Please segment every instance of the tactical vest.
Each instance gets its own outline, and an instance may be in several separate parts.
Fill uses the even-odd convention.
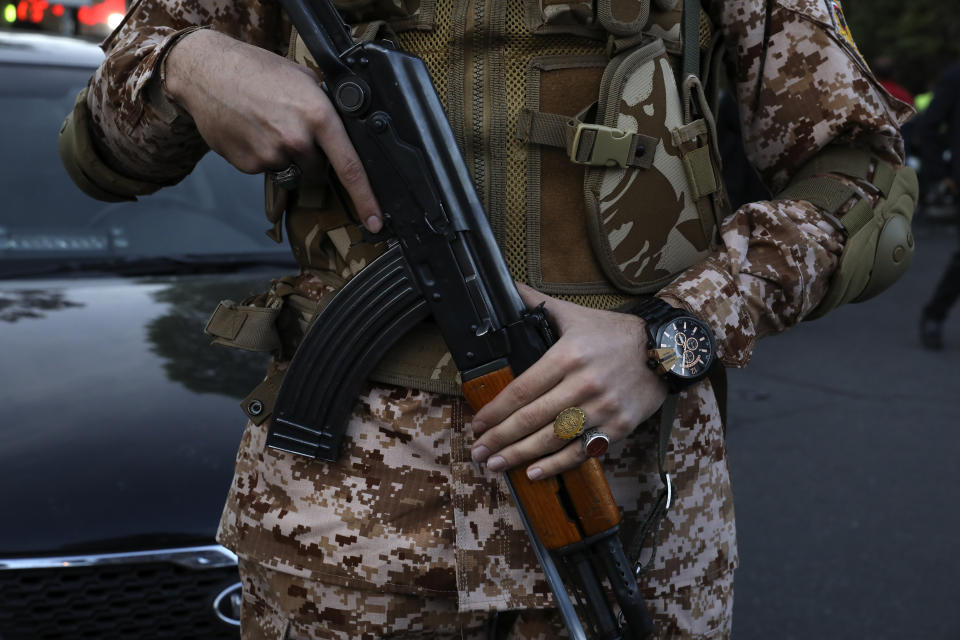
[[[615,309],[640,295],[653,293],[707,254],[716,241],[718,222],[725,212],[714,127],[703,79],[713,81],[718,39],[698,1],[686,24],[681,0],[595,0],[591,3],[544,0],[342,0],[336,3],[360,40],[387,37],[400,48],[424,58],[513,277],[546,293],[594,308]],[[298,264],[334,283],[348,280],[380,253],[381,248],[360,242],[362,230],[344,213],[334,180],[303,181],[297,191],[286,192],[267,182],[267,214],[278,240],[284,226]],[[459,377],[435,328],[428,323],[413,331],[385,355],[372,380],[443,393],[459,393]],[[268,304],[296,309],[298,322],[287,321],[283,342],[294,346],[318,307],[304,302],[286,282]],[[302,41],[293,33],[288,58],[315,67]],[[279,305],[279,296],[294,304]]]

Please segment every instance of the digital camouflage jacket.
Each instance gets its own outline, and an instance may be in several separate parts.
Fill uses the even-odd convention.
[[[586,305],[613,309],[634,294],[653,292],[704,319],[714,329],[721,361],[728,366],[746,366],[757,339],[800,323],[821,301],[844,247],[844,235],[814,204],[800,200],[757,202],[725,214],[720,192],[703,187],[711,178],[691,165],[710,145],[707,129],[685,130],[683,117],[665,129],[678,104],[674,93],[660,91],[675,74],[682,45],[678,3],[670,0],[583,3],[542,0],[363,0],[341,4],[361,33],[387,27],[400,46],[425,58],[514,277]],[[457,391],[444,350],[430,351],[428,338],[388,357],[374,381],[407,386],[371,386],[358,401],[341,460],[331,466],[264,449],[265,425],[247,425],[219,539],[239,554],[290,573],[354,587],[456,595],[462,609],[544,606],[550,599],[501,480],[469,461],[470,413]],[[824,0],[717,0],[709,3],[701,50],[705,63],[722,52],[740,109],[747,155],[773,193],[782,192],[799,168],[829,145],[855,146],[896,167],[903,163],[898,126],[911,111],[885,94],[852,44],[837,3]],[[208,149],[188,116],[162,93],[163,55],[185,34],[203,25],[300,61],[278,3],[268,0],[136,0],[123,24],[103,43],[108,59],[93,78],[69,125],[92,134],[98,159],[115,180],[91,179],[107,189],[133,196],[180,180]],[[668,463],[678,493],[663,526],[661,545],[644,584],[655,593],[673,592],[729,574],[736,562],[733,510],[719,410],[709,381],[681,394]],[[358,231],[332,212],[322,184],[307,181],[293,200],[283,203],[287,233],[302,270],[284,286],[302,300],[319,301],[366,264],[373,250],[354,245]],[[531,113],[576,114],[593,101],[604,124],[638,132],[651,117],[649,165],[657,175],[570,165],[564,152],[530,134]],[[629,531],[642,521],[658,491],[654,420],[606,454],[603,461]],[[836,178],[854,188],[847,209],[861,199],[883,198],[865,179]],[[657,193],[664,207],[637,207],[644,193]],[[633,180],[650,180],[639,195],[626,197]],[[614,60],[620,67],[634,65],[607,83]],[[651,211],[674,211],[665,227]],[[279,233],[279,211],[269,212]]]

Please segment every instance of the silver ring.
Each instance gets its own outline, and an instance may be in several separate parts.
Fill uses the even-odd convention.
[[[300,167],[292,162],[288,167],[279,172],[269,171],[267,174],[273,183],[284,189],[292,189],[296,187],[302,174]]]
[[[607,450],[611,441],[610,436],[595,428],[590,428],[585,431],[581,437],[582,445],[585,454],[589,457],[597,457],[603,455]]]

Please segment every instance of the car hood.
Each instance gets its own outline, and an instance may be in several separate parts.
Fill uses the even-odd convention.
[[[209,313],[221,298],[239,299],[269,286],[266,274],[135,278],[0,281],[0,375],[2,404],[0,426],[0,556],[129,550],[210,541],[213,537],[232,474],[233,462],[245,421],[238,402],[262,379],[266,362],[264,355],[211,346],[201,330]]]

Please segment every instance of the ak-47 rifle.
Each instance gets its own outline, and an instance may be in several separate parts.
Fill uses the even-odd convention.
[[[432,315],[461,374],[463,393],[476,411],[546,352],[553,340],[541,309],[526,310],[496,243],[425,66],[420,59],[377,43],[355,44],[330,0],[282,0],[283,5],[323,74],[323,84],[359,154],[384,216],[384,229],[377,237],[387,243],[386,252],[351,279],[317,318],[291,360],[275,404],[267,442],[271,447],[330,461],[335,461],[357,393],[384,352],[413,326]],[[597,459],[592,459],[559,477],[532,483],[519,468],[508,472],[507,482],[558,606],[574,640],[588,638],[558,569],[559,564],[584,611],[591,637],[606,640],[647,638],[653,626],[617,532],[621,516]],[[606,577],[621,613],[615,616],[597,571]]]

